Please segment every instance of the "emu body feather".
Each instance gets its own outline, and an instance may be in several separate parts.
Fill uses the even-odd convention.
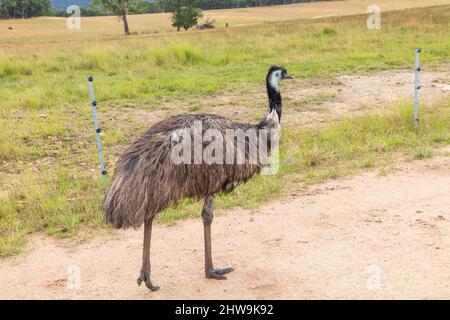
[[[260,129],[266,129],[271,130],[279,126],[277,114],[273,112],[256,125],[238,123],[217,115],[177,115],[155,124],[128,148],[120,157],[116,165],[109,189],[104,200],[104,208],[107,222],[116,228],[140,227],[144,221],[186,197],[193,197],[200,200],[221,191],[231,191],[239,184],[246,181],[261,169],[261,163],[250,163],[248,154],[251,142],[246,140],[242,150],[235,150],[234,155],[242,151],[245,155],[245,164],[174,164],[171,157],[172,147],[171,137],[180,129],[189,129],[197,122],[201,122],[203,133],[209,129],[217,129],[225,138],[227,129],[237,130]],[[234,148],[239,148],[238,144],[234,142]],[[226,151],[226,144],[222,150]],[[268,151],[271,147],[268,142]],[[203,147],[207,147],[205,141]]]

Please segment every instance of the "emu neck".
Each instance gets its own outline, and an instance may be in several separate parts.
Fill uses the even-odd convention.
[[[279,89],[278,82],[279,81],[272,79],[270,74],[267,79],[267,89],[269,101],[269,109],[271,113],[274,110],[276,110],[278,117],[279,121],[281,121],[282,109],[282,100],[281,95]]]

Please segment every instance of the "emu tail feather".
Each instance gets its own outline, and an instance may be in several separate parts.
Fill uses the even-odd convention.
[[[118,160],[114,174],[104,200],[103,205],[106,221],[115,228],[127,228],[132,227],[136,229],[142,225],[144,221],[152,217],[157,213],[165,209],[169,205],[170,184],[168,183],[172,172],[172,163],[170,159],[170,138],[159,135],[149,134],[145,134],[124,152]]]

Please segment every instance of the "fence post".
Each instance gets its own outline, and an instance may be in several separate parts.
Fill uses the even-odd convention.
[[[102,147],[100,135],[101,129],[99,128],[97,116],[97,111],[96,109],[97,103],[94,96],[93,81],[93,76],[89,76],[88,79],[88,83],[90,96],[91,110],[92,108],[93,118],[94,127],[96,134],[96,140],[98,152],[101,174],[104,179],[107,173],[107,172],[104,165],[102,151]]]
[[[419,124],[419,92],[420,88],[419,79],[419,75],[421,70],[420,67],[420,62],[419,60],[422,49],[418,48],[420,49],[416,49],[415,60],[415,75],[414,96],[414,128],[417,129]]]

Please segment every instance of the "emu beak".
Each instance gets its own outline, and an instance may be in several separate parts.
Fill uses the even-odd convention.
[[[283,79],[293,79],[293,77],[287,74],[284,74],[282,78]]]

